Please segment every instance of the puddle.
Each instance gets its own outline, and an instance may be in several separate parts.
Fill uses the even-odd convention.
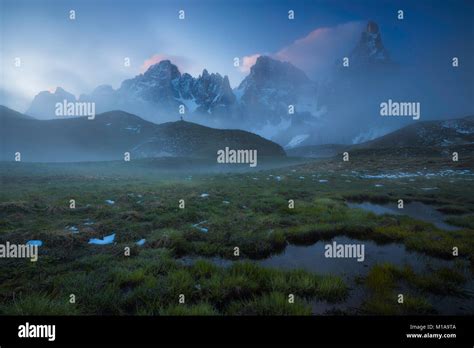
[[[257,261],[261,266],[288,270],[295,269],[304,269],[308,271],[320,274],[333,275],[338,275],[347,280],[351,279],[355,276],[365,276],[373,265],[380,263],[387,262],[391,263],[397,266],[403,266],[408,264],[417,272],[424,271],[426,263],[436,267],[447,266],[451,264],[450,261],[430,257],[419,253],[406,250],[405,246],[401,244],[392,244],[378,245],[372,241],[365,241],[353,239],[343,236],[339,236],[329,240],[321,241],[309,246],[288,245],[284,251],[280,254],[274,255],[266,259]],[[334,243],[341,244],[364,244],[365,254],[364,261],[358,262],[356,258],[329,258],[325,257],[325,245]]]
[[[303,269],[309,272],[326,275],[337,275],[344,279],[350,288],[348,297],[345,301],[336,303],[315,300],[310,302],[312,307],[313,314],[329,314],[341,311],[348,314],[363,314],[360,309],[367,296],[366,288],[356,283],[357,278],[366,276],[374,265],[387,262],[399,267],[408,265],[417,273],[426,273],[433,269],[444,267],[453,267],[453,262],[429,256],[413,251],[407,250],[404,245],[395,243],[379,245],[372,241],[357,240],[344,236],[338,236],[329,240],[319,241],[313,245],[307,246],[288,245],[282,253],[273,255],[266,259],[252,261],[263,267],[285,270]],[[474,314],[474,282],[471,278],[464,286],[465,291],[472,294],[470,298],[463,298],[452,296],[443,296],[427,295],[428,300],[440,314]],[[359,263],[356,258],[325,258],[325,245],[334,243],[339,244],[364,244],[364,260]],[[235,262],[217,257],[209,258],[188,256],[177,260],[184,265],[189,266],[201,258],[221,267],[229,267]]]
[[[350,208],[356,208],[371,212],[377,215],[387,214],[398,215],[406,215],[416,219],[431,223],[442,230],[453,231],[459,230],[462,228],[445,223],[444,221],[445,215],[436,210],[435,207],[419,202],[413,202],[404,204],[404,208],[399,210],[396,204],[384,204],[384,205],[367,202],[360,203],[346,202],[347,206]]]
[[[313,314],[322,314],[340,311],[356,314],[361,313],[360,309],[367,295],[364,287],[356,284],[356,278],[365,277],[374,265],[386,262],[402,267],[408,265],[417,273],[428,273],[432,268],[453,267],[453,262],[432,257],[416,252],[407,250],[404,245],[395,243],[382,245],[378,245],[374,242],[370,241],[355,240],[344,236],[340,236],[326,241],[320,241],[310,246],[304,246],[288,245],[284,252],[256,262],[265,267],[290,270],[295,269],[301,269],[320,274],[341,276],[346,282],[350,288],[348,297],[345,301],[337,303],[330,303],[326,301],[311,301]],[[451,296],[437,296],[429,294],[427,299],[435,308],[439,312],[443,314],[474,314],[474,297],[466,298]],[[341,244],[364,244],[365,258],[363,262],[359,262],[354,258],[325,258],[325,245],[334,243]],[[471,278],[464,286],[464,290],[469,293],[474,294],[474,282]]]

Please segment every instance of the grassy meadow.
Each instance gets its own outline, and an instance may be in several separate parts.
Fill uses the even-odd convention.
[[[283,164],[275,160],[254,169],[242,167],[233,172],[201,168],[191,160],[181,159],[59,164],[4,162],[0,164],[1,181],[0,202],[0,243],[22,243],[34,239],[43,240],[37,263],[26,259],[0,259],[0,314],[123,315],[283,315],[340,314],[444,314],[436,299],[448,297],[464,305],[464,314],[474,314],[472,305],[474,260],[474,182],[472,158],[454,164],[444,157],[409,159],[401,153],[383,156],[375,152],[360,151],[352,154],[349,163],[339,158],[314,160],[288,159]],[[409,252],[445,261],[444,265],[430,264],[396,266],[382,258],[362,275],[353,274],[349,277],[308,271],[297,267],[286,269],[261,266],[258,261],[284,252],[288,245],[307,246],[342,235],[361,242],[372,241],[380,245],[401,244]],[[458,229],[446,232],[432,223],[401,214],[379,214],[349,207],[346,202],[370,202],[376,204],[396,204],[400,198],[405,202],[421,202],[444,214],[445,221]],[[315,313],[313,305],[322,302],[341,307],[337,312]],[[104,237],[116,233],[115,243],[108,245],[90,245],[88,239]],[[344,305],[353,296],[358,296],[360,305],[355,309]],[[404,303],[397,302],[399,293],[404,294]],[[70,199],[75,199],[75,209],[70,208]],[[289,208],[289,200],[294,200],[294,208]],[[70,303],[71,294],[75,295],[75,303]],[[126,247],[130,248],[130,256],[125,255]],[[180,295],[184,295],[184,303],[180,303]],[[135,244],[144,238],[144,245]]]

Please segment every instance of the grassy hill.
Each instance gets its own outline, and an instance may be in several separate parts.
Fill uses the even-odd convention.
[[[411,154],[420,153],[428,149],[428,151],[442,151],[443,149],[465,147],[474,144],[474,116],[469,116],[463,118],[439,121],[426,121],[413,124],[367,142],[353,145],[330,144],[305,146],[297,147],[287,150],[287,154],[291,156],[309,157],[316,158],[332,157],[345,151],[366,150],[378,151],[383,149],[412,148]]]
[[[463,118],[440,121],[427,121],[413,124],[373,140],[353,146],[356,148],[376,148],[399,147],[415,147],[419,146],[430,147],[441,147],[465,145],[474,143],[474,116],[471,116]]]
[[[169,156],[204,157],[215,157],[218,150],[227,147],[237,149],[256,149],[259,156],[285,156],[285,152],[279,145],[252,133],[239,130],[227,130],[215,129],[188,122],[178,121],[158,125],[144,120],[135,115],[120,111],[113,111],[97,115],[93,121],[83,117],[49,120],[38,120],[30,118],[8,108],[2,107],[0,116],[2,145],[3,149],[0,160],[12,160],[15,152],[20,152],[23,161],[46,162],[94,161],[101,160],[122,160],[125,152],[130,152],[132,158],[143,158]]]

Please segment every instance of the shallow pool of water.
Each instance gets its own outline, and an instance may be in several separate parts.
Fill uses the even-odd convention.
[[[349,208],[356,208],[371,212],[378,215],[388,214],[397,215],[406,215],[416,219],[431,223],[441,229],[451,231],[459,230],[459,227],[444,223],[445,215],[440,212],[433,206],[418,202],[405,203],[403,209],[399,209],[396,204],[384,204],[384,205],[367,202],[359,203],[348,202],[346,203]]]
[[[432,268],[453,267],[453,262],[428,256],[417,252],[407,250],[404,245],[394,243],[381,245],[374,242],[354,239],[344,236],[339,236],[327,241],[321,241],[309,246],[288,245],[284,252],[256,262],[265,267],[290,270],[295,269],[301,269],[320,274],[329,274],[341,276],[346,282],[350,288],[349,295],[345,301],[337,303],[330,303],[326,301],[312,301],[311,303],[314,314],[323,314],[338,311],[355,314],[360,312],[360,308],[367,297],[366,291],[364,287],[356,283],[357,277],[365,277],[374,265],[386,262],[402,267],[408,265],[417,273],[430,272]],[[440,296],[428,295],[428,299],[434,306],[437,311],[444,314],[474,314],[474,298],[465,299],[453,296]],[[364,244],[365,260],[359,263],[355,258],[325,258],[325,246],[334,242],[341,244]],[[471,279],[464,287],[468,292],[474,292],[474,283]]]
[[[332,274],[341,276],[344,278],[349,279],[356,275],[364,276],[373,265],[380,263],[387,262],[399,266],[410,265],[415,271],[419,272],[424,270],[426,264],[434,266],[450,266],[450,261],[443,260],[406,250],[405,246],[401,244],[391,244],[379,245],[372,241],[365,241],[353,239],[345,236],[339,236],[327,241],[321,241],[309,246],[288,245],[282,253],[274,255],[266,259],[257,261],[261,266],[283,269],[304,269],[308,271],[320,274]],[[364,246],[364,259],[361,263],[355,258],[329,258],[325,256],[325,248],[327,244],[332,245],[333,241],[337,244],[359,244]]]
[[[343,236],[338,236],[329,240],[321,241],[309,246],[288,245],[282,253],[273,255],[266,259],[252,261],[264,267],[287,270],[303,269],[317,274],[334,275],[341,276],[350,287],[349,296],[345,301],[337,303],[330,303],[326,301],[310,301],[314,314],[323,314],[338,311],[355,314],[360,313],[360,309],[367,296],[365,288],[356,282],[357,278],[366,276],[374,265],[387,262],[400,267],[408,265],[417,273],[430,272],[432,268],[449,267],[454,266],[452,261],[435,258],[416,252],[407,250],[403,244],[392,243],[388,244],[378,244],[372,241],[358,240]],[[451,296],[441,296],[427,295],[429,301],[433,304],[437,311],[443,314],[474,314],[474,296],[468,299]],[[325,256],[326,245],[333,245],[334,241],[336,245],[349,244],[355,244],[364,245],[364,259],[361,263],[355,258],[329,258]],[[205,259],[221,267],[229,267],[234,261],[214,257]],[[192,265],[199,257],[184,257],[179,260],[186,265]],[[468,292],[474,293],[474,282],[470,280],[464,287]]]

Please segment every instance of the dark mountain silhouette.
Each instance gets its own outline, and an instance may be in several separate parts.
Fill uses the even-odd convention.
[[[379,148],[402,147],[445,147],[463,145],[474,144],[474,116],[469,116],[463,118],[439,121],[425,121],[409,125],[400,129],[370,141],[353,146],[356,148]]]
[[[196,157],[216,157],[217,151],[226,147],[233,149],[256,149],[259,156],[285,156],[285,152],[279,145],[254,134],[240,130],[215,129],[184,121],[171,122],[158,125],[144,120],[137,116],[121,111],[113,111],[97,115],[92,121],[84,117],[50,120],[38,120],[29,118],[5,107],[1,107],[0,123],[2,127],[0,133],[3,145],[1,156],[1,160],[12,160],[15,152],[20,152],[23,161],[84,161],[107,160],[123,160],[125,152],[129,152],[132,158],[171,156]]]
[[[289,156],[310,157],[314,158],[327,157],[331,157],[342,152],[361,149],[384,149],[407,148],[436,148],[441,149],[460,146],[474,146],[474,116],[467,116],[467,117],[448,120],[436,121],[422,121],[402,128],[373,140],[354,145],[332,144],[299,146],[285,150]]]

